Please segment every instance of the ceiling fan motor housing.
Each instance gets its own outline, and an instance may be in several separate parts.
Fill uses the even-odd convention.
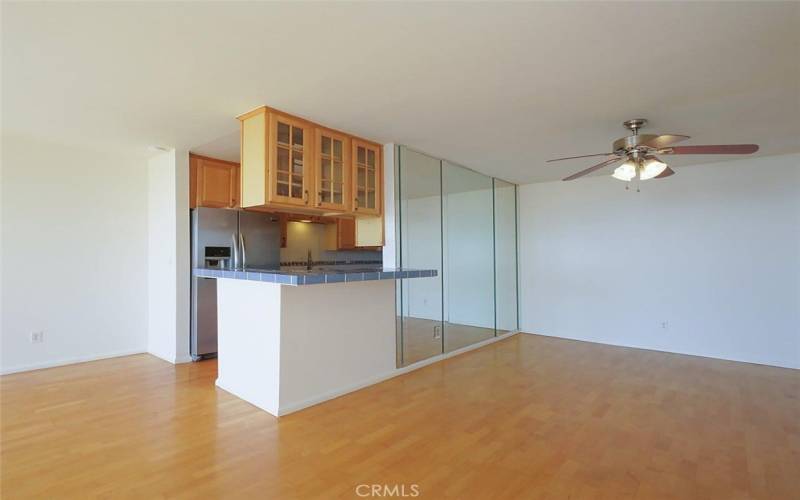
[[[641,146],[642,150],[647,148],[644,144],[658,137],[658,135],[646,134],[640,135],[633,135],[621,138],[615,141],[612,146],[614,152],[618,154],[623,153]]]

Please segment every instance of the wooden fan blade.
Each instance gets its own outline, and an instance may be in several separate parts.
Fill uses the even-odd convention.
[[[665,148],[679,142],[686,140],[690,138],[690,136],[670,134],[663,134],[655,137],[647,141],[643,141],[643,145],[656,149]]]
[[[759,146],[755,144],[730,144],[726,145],[707,145],[685,146],[679,146],[667,148],[663,151],[658,152],[662,154],[752,154],[759,150]]]
[[[675,174],[675,171],[669,167],[666,167],[664,171],[658,175],[652,178],[656,179],[660,179],[665,178],[671,176]]]
[[[595,165],[562,179],[564,181],[568,181],[573,180],[588,174],[602,168],[618,162],[624,159],[624,157],[616,157]]]
[[[548,160],[545,162],[552,162],[572,159],[576,159],[583,158],[601,156],[609,156],[614,154],[612,153],[604,153],[600,154],[594,154],[578,156],[560,158]]]

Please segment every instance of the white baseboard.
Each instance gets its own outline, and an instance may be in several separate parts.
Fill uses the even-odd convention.
[[[389,379],[400,374],[395,369],[393,371],[381,374],[358,383],[339,389],[325,393],[297,402],[281,406],[278,411],[278,416],[283,416],[338,397],[381,382]]]
[[[776,364],[732,357],[724,357],[717,355],[713,356],[706,354],[701,354],[692,352],[660,349],[638,345],[609,342],[603,342],[575,337],[560,336],[529,332],[520,332],[529,335],[533,335],[552,338],[610,346],[649,351],[698,357],[717,360],[753,364],[778,368],[800,370],[800,366],[795,366],[780,364]]]
[[[165,356],[159,353],[152,351],[145,351],[150,354],[160,359],[168,362],[172,364],[176,364],[187,363],[192,361],[191,355],[183,355],[174,357],[170,356]]]
[[[148,351],[141,349],[135,349],[137,350],[118,351],[88,356],[83,356],[56,360],[26,365],[17,366],[9,368],[4,367],[0,370],[0,374],[4,375],[9,374],[36,370],[56,367],[105,359],[146,353]]]
[[[285,405],[281,405],[278,411],[278,416],[283,416],[344,395],[424,367],[443,360],[449,358],[477,349],[520,333],[519,331],[514,331],[467,346],[457,350],[435,356],[404,367],[398,368],[357,383],[304,400]],[[219,383],[216,384],[221,387]]]

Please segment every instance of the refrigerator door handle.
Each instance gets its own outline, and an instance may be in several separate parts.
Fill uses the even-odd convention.
[[[244,237],[242,233],[240,233],[239,236],[240,243],[241,261],[241,266],[243,270],[246,268],[246,250]]]
[[[232,233],[231,237],[232,239],[232,245],[233,253],[232,266],[234,270],[239,268],[239,262],[240,264],[239,255],[239,247],[238,242],[236,237],[236,233]]]

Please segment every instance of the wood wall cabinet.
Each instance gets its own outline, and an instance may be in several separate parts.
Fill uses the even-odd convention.
[[[340,250],[350,250],[356,248],[356,227],[354,219],[344,218],[339,218],[333,223],[326,225],[325,230],[326,249],[331,251]]]
[[[381,149],[379,145],[358,139],[352,139],[353,181],[353,212],[357,215],[380,215],[382,211],[382,169]]]
[[[350,160],[350,138],[343,134],[327,129],[316,127],[315,156],[315,198],[317,207],[333,211],[346,212],[350,210],[352,170]]]
[[[384,245],[383,228],[383,221],[381,217],[360,217],[356,218],[339,218],[333,223],[327,223],[325,238],[327,250],[346,250],[379,249]]]
[[[238,163],[216,159],[198,155],[190,154],[190,207],[234,208],[239,206],[239,193],[240,187]]]
[[[274,212],[300,213],[315,216],[343,217],[351,221],[342,223],[348,234],[359,234],[357,230],[349,228],[359,225],[353,219],[369,218],[369,239],[374,242],[379,234],[382,242],[383,188],[382,145],[350,135],[268,107],[260,107],[238,117],[241,124],[241,207]],[[343,240],[344,248],[355,248],[355,235]],[[380,231],[375,231],[375,217],[380,218]]]
[[[241,122],[242,196],[241,203],[243,207],[266,207],[283,208],[313,207],[313,158],[314,124],[264,107],[259,108],[239,117]]]
[[[383,218],[378,216],[371,217],[360,217],[356,219],[355,234],[355,246],[358,248],[367,248],[378,249],[384,245],[385,241],[383,223]]]
[[[308,123],[288,116],[270,113],[270,134],[268,155],[270,160],[268,170],[268,174],[270,189],[270,202],[296,206],[308,206],[312,204],[311,195],[313,187],[313,173],[312,150],[313,126]]]

